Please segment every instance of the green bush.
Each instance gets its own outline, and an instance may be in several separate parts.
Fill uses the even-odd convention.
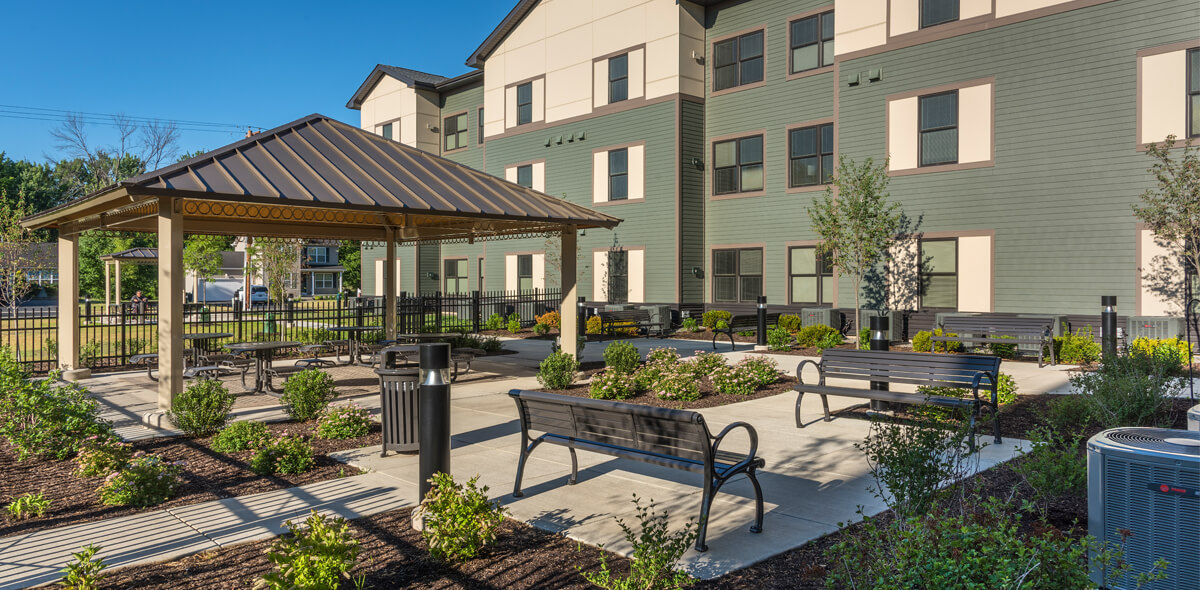
[[[451,345],[452,349],[465,348],[474,348],[483,350],[490,354],[494,354],[503,350],[503,345],[499,338],[495,336],[482,335],[476,334],[463,334],[448,340]]]
[[[968,438],[962,426],[933,415],[916,417],[910,424],[884,418],[872,420],[871,429],[864,442],[854,444],[866,457],[876,484],[873,490],[880,499],[902,516],[925,514],[933,505],[935,500],[951,489],[942,485],[947,482],[956,482],[967,473]]]
[[[6,506],[6,510],[11,518],[15,520],[22,520],[28,518],[36,518],[44,516],[52,503],[51,499],[45,497],[43,493],[39,492],[37,493],[27,493],[14,499]]]
[[[677,350],[671,347],[656,347],[649,351],[646,359],[647,363],[656,363],[660,362],[671,363],[676,363],[680,361],[680,356]]]
[[[725,357],[720,354],[713,352],[696,351],[695,356],[679,364],[680,368],[683,372],[689,373],[697,381],[710,376],[716,371],[727,364]]]
[[[271,475],[277,473],[293,475],[303,473],[312,468],[315,464],[312,447],[306,442],[302,436],[284,436],[256,449],[250,460],[250,468],[261,475]]]
[[[792,344],[793,339],[791,333],[779,326],[770,329],[767,333],[767,341],[768,349],[774,351],[785,351],[790,349]]]
[[[218,431],[229,422],[232,408],[236,398],[220,381],[213,379],[199,379],[174,398],[168,417],[179,429],[189,436],[206,436]]]
[[[327,373],[316,368],[309,368],[292,376],[286,381],[280,401],[285,405],[285,410],[292,419],[300,421],[307,421],[316,417],[336,398],[337,394],[333,378]]]
[[[1095,342],[1092,327],[1088,325],[1075,331],[1075,334],[1068,333],[1063,336],[1054,338],[1052,344],[1055,348],[1057,361],[1062,363],[1081,364],[1086,364],[1098,361],[1101,356],[1101,345]]]
[[[1077,394],[1056,396],[1049,404],[1046,411],[1042,418],[1044,423],[1053,431],[1061,433],[1082,435],[1089,432],[1092,423],[1090,401],[1086,396]]]
[[[695,332],[700,331],[700,325],[694,317],[687,317],[682,320],[681,325],[681,330],[688,332]]]
[[[915,352],[930,352],[932,349],[932,333],[929,331],[918,331],[912,339],[912,350]]]
[[[614,341],[607,346],[603,352],[603,356],[606,366],[612,371],[623,374],[632,374],[637,368],[642,360],[636,346],[627,341]]]
[[[792,314],[781,314],[777,322],[777,326],[791,333],[795,333],[802,329],[802,321],[799,315]]]
[[[339,339],[331,332],[325,328],[299,328],[292,332],[292,339],[307,344],[321,344],[328,341]]]
[[[690,372],[678,369],[678,365],[663,370],[656,382],[654,392],[660,399],[684,402],[695,401],[701,398],[699,382]]]
[[[522,329],[520,320],[509,320],[506,325],[507,331],[514,334],[519,333]]]
[[[1087,465],[1084,457],[1080,452],[1080,444],[1083,438],[1080,434],[1063,435],[1045,428],[1035,428],[1028,433],[1032,446],[1020,459],[1011,463],[1011,467],[1034,492],[1034,500],[1045,514],[1049,502],[1065,495],[1085,496],[1087,489]]]
[[[864,327],[859,330],[858,335],[857,348],[860,350],[870,350],[870,329]]]
[[[87,439],[75,459],[77,467],[75,473],[83,477],[99,477],[106,476],[123,468],[131,458],[133,454],[132,445],[108,436],[92,436]]]
[[[267,552],[268,560],[275,566],[275,570],[263,576],[264,585],[272,590],[337,590],[349,576],[348,572],[357,564],[360,548],[359,542],[352,536],[347,519],[334,516],[324,516],[313,510],[305,521],[304,527],[294,524],[289,520],[285,524],[290,534],[278,538]]]
[[[702,316],[702,325],[706,328],[716,328],[719,321],[723,321],[728,322],[732,316],[731,312],[720,310],[711,310],[703,313]]]
[[[87,394],[87,390],[74,383],[64,384],[59,381],[59,372],[52,372],[46,379],[32,380],[6,347],[0,347],[0,411],[0,433],[13,447],[19,461],[31,458],[49,458],[64,460],[75,455],[91,436],[113,437],[111,425],[98,417],[99,403]]]
[[[450,474],[437,473],[431,478],[432,487],[422,502],[425,520],[422,535],[429,547],[430,553],[435,559],[453,561],[475,558],[487,544],[495,541],[499,527],[503,523],[505,511],[497,502],[488,499],[488,486],[476,487],[479,475],[471,478],[465,486],[456,482]]]
[[[1167,339],[1154,339],[1143,337],[1139,337],[1129,344],[1129,354],[1155,358],[1166,364],[1181,368],[1186,368],[1191,359],[1189,343],[1176,337]]]
[[[796,336],[797,343],[803,347],[812,347],[828,335],[833,334],[841,335],[839,331],[827,325],[817,324],[804,327],[799,330]]]
[[[534,333],[539,336],[544,336],[550,333],[551,329],[549,325],[540,322],[535,324],[533,328]]]
[[[1005,373],[1000,373],[997,380],[997,404],[1002,407],[1015,401],[1018,394],[1018,387],[1013,377]],[[918,393],[935,396],[966,398],[972,397],[969,389],[964,388],[918,386]],[[952,412],[946,408],[928,407],[921,410],[945,416],[949,416]],[[985,389],[987,384],[985,380],[980,387],[980,399],[985,402],[990,402],[990,391]]]
[[[138,451],[124,468],[108,476],[98,490],[101,502],[105,505],[147,507],[157,505],[171,498],[180,484],[180,478],[184,462],[168,462],[159,455],[148,455]]]
[[[831,332],[827,333],[818,340],[815,345],[819,352],[832,348],[836,348],[844,343],[844,336],[838,331]]]
[[[1106,429],[1127,426],[1169,426],[1173,395],[1184,387],[1187,378],[1174,376],[1177,370],[1172,359],[1133,355],[1106,359],[1097,371],[1091,372],[1082,372],[1071,377],[1071,383],[1074,390],[1082,394],[1087,401],[1088,417]]]
[[[679,560],[695,541],[698,535],[698,523],[692,518],[678,531],[670,532],[667,512],[656,513],[652,499],[648,507],[643,507],[637,495],[633,494],[639,531],[635,530],[619,518],[615,518],[623,532],[625,540],[633,547],[628,577],[620,577],[608,567],[607,553],[602,553],[600,571],[595,573],[581,572],[584,578],[593,585],[610,590],[667,590],[679,588],[691,583],[690,576],[677,569]]]
[[[348,405],[328,408],[318,419],[316,434],[317,438],[330,439],[348,439],[366,436],[370,431],[371,422],[368,410],[351,401]]]
[[[735,366],[745,373],[751,380],[757,390],[768,386],[774,384],[780,375],[777,363],[772,359],[768,357],[747,357],[739,361]]]
[[[594,375],[589,387],[589,396],[595,399],[618,400],[628,399],[637,395],[638,384],[633,375],[616,371],[611,368]]]
[[[540,363],[537,377],[542,386],[554,390],[566,389],[576,381],[579,364],[574,356],[563,352],[553,352]]]
[[[64,576],[60,583],[64,590],[96,590],[106,576],[103,571],[107,566],[101,558],[95,556],[102,548],[90,543],[78,552],[72,554],[72,559],[61,572]]]
[[[505,317],[498,313],[492,313],[489,317],[486,323],[486,330],[497,331],[503,329],[507,323]]]
[[[713,387],[716,392],[723,395],[730,395],[747,396],[753,394],[756,390],[752,377],[738,365],[721,367],[710,376]]]
[[[986,345],[986,352],[1002,359],[1010,359],[1015,357],[1017,353],[1017,345],[992,342]],[[1015,339],[1015,337],[1006,335],[998,335],[994,338],[1001,339]]]
[[[214,451],[222,453],[231,453],[257,449],[270,444],[271,438],[268,428],[265,423],[249,421],[239,421],[231,424],[222,429],[211,441],[210,446]]]

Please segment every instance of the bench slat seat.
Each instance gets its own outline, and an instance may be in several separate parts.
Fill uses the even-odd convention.
[[[710,433],[702,415],[696,412],[514,389],[510,393],[517,405],[522,429],[522,444],[513,497],[522,497],[521,484],[524,467],[530,453],[542,442],[568,447],[572,458],[572,470],[568,485],[577,483],[578,470],[577,449],[705,475],[696,550],[704,552],[708,517],[714,496],[726,481],[737,474],[745,474],[754,486],[756,497],[756,520],[750,531],[757,533],[761,531],[763,516],[763,498],[755,471],[766,464],[757,454],[757,434],[753,427],[743,422],[731,424],[715,437]],[[728,452],[719,448],[726,435],[737,428],[746,430],[751,445],[747,453]],[[543,433],[534,439],[531,431]]]
[[[660,337],[665,337],[669,327],[660,322],[652,322],[649,310],[639,309],[637,310],[602,311],[598,314],[601,319],[601,334],[612,336],[616,330],[629,329],[645,330],[647,335],[655,332]]]
[[[748,331],[757,333],[758,326],[757,319],[757,314],[741,314],[732,316],[727,323],[728,327],[725,329],[719,329],[713,328],[713,334],[712,345],[714,350],[717,350],[716,341],[719,335],[725,334],[729,339],[731,344],[731,349],[736,347],[735,342],[733,337],[735,333]],[[768,330],[777,325],[781,313],[768,313],[766,318]]]
[[[1004,317],[982,316],[964,316],[943,318],[942,327],[944,334],[956,334],[952,336],[933,336],[931,342],[959,342],[965,344],[992,344],[1037,345],[1039,368],[1044,366],[1044,352],[1049,349],[1050,365],[1056,365],[1056,357],[1053,346],[1051,325],[1055,320],[1049,317]]]

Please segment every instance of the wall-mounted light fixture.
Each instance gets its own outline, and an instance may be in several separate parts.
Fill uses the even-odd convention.
[[[692,157],[689,161],[691,166],[697,169],[703,169],[703,163],[701,159],[697,157]]]
[[[427,272],[426,274],[426,278],[430,280],[434,280],[437,278],[437,274],[434,272]]]
[[[693,50],[692,55],[693,60],[700,64],[704,64],[705,58],[703,54]]]
[[[703,278],[703,271],[701,267],[695,266],[691,267],[691,271],[692,275],[696,278]]]

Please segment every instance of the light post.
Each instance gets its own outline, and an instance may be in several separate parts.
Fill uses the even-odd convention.
[[[887,332],[889,327],[889,318],[884,316],[874,315],[869,318],[870,336],[869,349],[873,351],[885,351],[889,350],[889,341],[887,336]],[[887,402],[878,400],[872,400],[871,404],[874,411],[887,411],[891,408]],[[870,384],[870,389],[880,391],[889,391],[889,383],[872,381]]]
[[[1116,296],[1102,296],[1101,330],[1102,348],[1103,357],[1115,357],[1117,353],[1117,300]]]
[[[757,335],[756,350],[767,350],[767,297],[763,295],[757,296]]]
[[[430,479],[438,472],[450,473],[450,386],[449,381],[450,345],[446,343],[421,344],[419,356],[419,401],[418,405],[419,425],[419,497],[423,500],[431,489]]]

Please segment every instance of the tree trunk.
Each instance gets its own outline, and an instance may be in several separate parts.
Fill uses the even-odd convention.
[[[855,281],[855,325],[856,335],[861,333],[862,328],[861,323],[860,298],[860,292],[861,274],[857,274]],[[861,348],[861,343],[859,343],[859,347]]]

